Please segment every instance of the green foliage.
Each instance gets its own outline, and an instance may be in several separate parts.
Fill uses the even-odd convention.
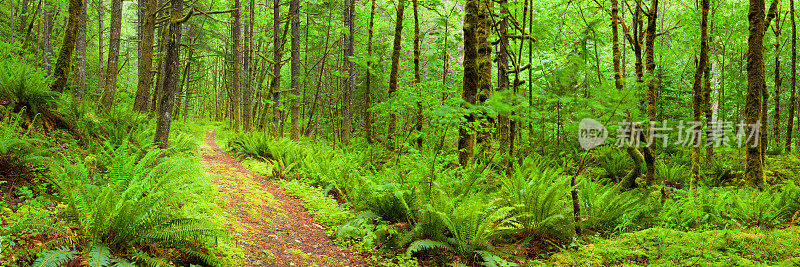
[[[221,235],[221,228],[204,220],[184,215],[177,208],[179,203],[197,201],[202,190],[193,176],[192,170],[198,167],[186,159],[160,158],[162,151],[152,150],[141,157],[127,153],[127,148],[123,146],[109,152],[111,162],[106,173],[91,175],[83,164],[64,164],[59,167],[58,175],[50,180],[63,195],[63,200],[69,207],[67,217],[75,221],[80,227],[80,232],[86,235],[93,245],[106,244],[114,251],[120,252],[129,251],[138,247],[155,245],[179,248],[193,248]],[[207,264],[218,264],[213,260]]]
[[[605,170],[607,176],[615,179],[623,177],[630,171],[632,165],[630,157],[622,150],[615,147],[605,146],[597,149],[598,151],[597,161],[600,167]]]
[[[561,174],[561,169],[543,168],[523,168],[516,166],[512,174],[502,180],[503,204],[511,208],[511,212],[515,217],[514,224],[520,227],[522,231],[528,235],[535,234],[546,235],[558,238],[566,238],[571,235],[570,230],[571,221],[567,219],[568,203],[566,197],[570,189],[569,183],[571,179]]]
[[[619,187],[615,185],[603,185],[599,183],[590,181],[582,181],[578,186],[580,194],[581,211],[584,218],[581,222],[582,227],[604,232],[615,230],[619,224],[623,223],[622,219],[624,215],[637,211],[646,201],[647,195],[640,191],[633,190],[624,192],[621,192]]]
[[[88,254],[87,261],[89,266],[94,267],[110,266],[111,261],[113,256],[111,253],[109,248],[106,246],[95,245],[97,246],[92,247]]]
[[[60,247],[60,248],[52,250],[47,251],[43,253],[34,261],[33,266],[36,267],[59,267],[63,266],[74,257],[74,256],[78,254],[67,247]]]
[[[656,175],[659,179],[663,179],[665,184],[673,187],[680,188],[687,188],[690,186],[691,178],[687,169],[684,165],[673,165],[666,163],[655,164]]]
[[[34,114],[55,108],[60,99],[58,94],[50,90],[49,85],[49,79],[44,70],[38,69],[33,66],[23,62],[15,62],[4,59],[0,61],[0,103],[10,104],[13,111],[18,112],[23,109],[27,109]]]

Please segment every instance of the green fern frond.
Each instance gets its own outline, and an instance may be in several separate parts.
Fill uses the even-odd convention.
[[[446,251],[455,252],[455,250],[448,244],[443,242],[427,239],[422,240],[418,240],[410,244],[407,250],[406,250],[408,255],[412,254],[416,252],[435,249],[441,249]]]
[[[74,257],[74,256],[78,254],[67,247],[60,247],[60,248],[52,250],[45,252],[34,261],[33,266],[36,267],[59,267],[63,266]]]
[[[99,245],[91,248],[90,252],[88,253],[88,257],[87,261],[89,266],[96,267],[109,266],[113,255],[111,254],[110,249],[106,246]]]
[[[111,267],[136,267],[136,265],[123,258],[116,257],[112,260],[113,264]]]

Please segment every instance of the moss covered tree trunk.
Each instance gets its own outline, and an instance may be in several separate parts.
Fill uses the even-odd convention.
[[[271,84],[270,90],[273,99],[272,108],[273,119],[272,124],[272,130],[273,136],[278,136],[282,131],[279,130],[280,124],[280,109],[279,111],[280,95],[279,93],[281,80],[281,70],[282,50],[281,41],[279,33],[280,29],[280,0],[274,0],[273,5],[273,73],[273,77]]]
[[[747,61],[747,75],[748,79],[745,108],[745,123],[752,125],[760,124],[763,97],[762,92],[765,87],[763,52],[764,25],[765,19],[764,0],[750,0],[748,17],[749,25],[748,50]],[[745,177],[748,184],[758,186],[763,185],[765,178],[763,173],[761,153],[761,146],[759,146],[759,138],[756,136],[745,143],[746,149],[746,162]]]
[[[499,37],[497,57],[497,68],[498,72],[497,83],[497,92],[507,93],[509,86],[508,64],[509,66],[508,49],[509,42],[508,37],[508,18],[510,15],[507,8],[504,8],[508,1],[504,0],[498,1],[501,10],[500,15],[501,19],[498,24],[498,31]],[[498,137],[500,145],[500,154],[511,156],[510,146],[510,122],[508,114],[502,113],[498,115]]]
[[[178,89],[178,82],[180,69],[179,60],[180,56],[181,22],[183,7],[183,0],[171,0],[170,21],[167,31],[167,37],[165,49],[164,63],[166,67],[164,69],[164,86],[158,101],[155,141],[159,148],[166,149],[168,145],[169,134],[172,117],[175,95]]]
[[[658,7],[659,0],[651,0],[649,10],[647,14],[648,20],[646,31],[645,44],[645,67],[648,78],[646,82],[647,91],[646,92],[646,99],[647,103],[646,112],[648,120],[652,122],[656,121],[656,114],[655,75],[655,69],[656,65],[654,56]],[[654,164],[655,160],[654,145],[644,148],[644,156],[646,168],[645,180],[648,186],[655,184],[655,169]],[[644,131],[649,131],[650,127],[649,123]]]
[[[55,8],[52,1],[46,0],[44,2],[43,15],[44,23],[39,25],[43,26],[42,40],[43,50],[43,59],[42,57],[44,67],[48,74],[52,74],[52,32],[54,21],[53,22],[54,10]]]
[[[492,92],[492,57],[493,47],[490,41],[492,25],[490,10],[492,1],[479,1],[476,25],[477,49],[478,56],[477,61],[479,78],[478,83],[477,103],[485,104]],[[491,147],[488,145],[483,145],[490,141],[490,129],[493,121],[490,117],[488,123],[482,120],[480,126],[476,130],[477,134],[476,139],[476,143],[482,146]],[[485,153],[488,149],[483,150]]]
[[[389,99],[395,96],[397,91],[399,70],[399,64],[401,48],[401,44],[403,24],[404,0],[399,0],[397,7],[396,19],[392,52],[391,59],[392,60],[391,65],[389,85],[388,91]],[[387,145],[391,151],[395,148],[395,133],[397,122],[397,116],[393,111],[389,115],[388,129],[387,134]]]
[[[241,33],[241,21],[240,17],[241,5],[241,0],[234,0],[234,5],[232,13],[233,24],[231,26],[232,54],[233,58],[231,79],[232,109],[231,119],[233,122],[234,131],[238,132],[242,125],[242,113],[241,104],[242,100],[241,95],[241,83],[240,79],[241,71],[241,47],[240,43]]]
[[[144,17],[139,19],[142,25],[140,40],[141,44],[139,59],[140,60],[138,78],[137,91],[135,97],[133,110],[144,113],[149,110],[150,91],[152,86],[152,81],[153,75],[152,70],[154,37],[157,4],[156,0],[140,0],[140,4],[144,2],[142,13]]]
[[[467,0],[465,4],[465,12],[463,28],[464,44],[464,58],[463,62],[464,68],[463,77],[462,98],[466,105],[462,108],[468,108],[476,103],[476,95],[479,89],[479,82],[480,78],[478,60],[479,60],[478,43],[478,31],[480,27],[478,15],[480,7],[480,0]],[[475,115],[471,113],[465,116],[466,123],[459,128],[459,137],[458,144],[460,165],[466,166],[471,164],[474,156],[474,144],[475,140],[473,126],[475,119]]]
[[[795,117],[796,99],[796,85],[797,81],[796,64],[796,28],[795,15],[794,0],[789,0],[790,4],[790,18],[792,31],[791,44],[791,68],[790,101],[787,116],[788,124],[787,122],[785,152],[791,152],[791,148],[793,132],[793,125]]]
[[[111,11],[110,34],[107,69],[106,69],[105,84],[101,98],[102,105],[106,107],[111,107],[114,103],[116,88],[118,69],[119,71],[118,64],[120,49],[121,33],[122,11],[122,0],[112,0]]]
[[[369,60],[367,62],[365,85],[365,107],[364,111],[365,125],[365,131],[366,139],[369,144],[373,144],[373,135],[374,135],[372,127],[373,121],[372,114],[369,110],[372,104],[372,94],[371,90],[372,74],[372,48],[373,34],[375,10],[375,0],[371,0],[371,5],[369,21],[368,32],[367,52]]]
[[[781,28],[780,21],[781,23],[780,15],[781,13],[780,10],[776,13],[775,23],[773,29],[773,33],[775,36],[775,57],[774,88],[775,92],[774,101],[774,116],[773,122],[774,126],[772,134],[773,134],[773,139],[776,145],[780,143],[780,91],[782,83],[780,72],[780,35]]]
[[[414,21],[414,38],[413,42],[414,56],[414,68],[415,86],[419,86],[421,79],[419,63],[420,55],[420,33],[418,7],[418,0],[412,0],[413,5]],[[423,143],[422,132],[423,117],[422,115],[423,109],[421,101],[417,101],[416,104],[417,109],[415,113],[415,129],[419,136],[415,139],[415,143],[417,148],[421,148]],[[421,90],[418,87],[417,90]]]
[[[71,67],[71,59],[75,46],[81,7],[83,4],[83,0],[70,0],[69,5],[69,11],[68,20],[61,47],[54,70],[55,81],[53,83],[51,87],[52,91],[61,92],[65,89],[68,80]]]
[[[348,145],[351,137],[352,119],[352,95],[354,86],[355,72],[355,64],[349,59],[354,55],[355,29],[354,25],[355,15],[355,4],[354,0],[345,0],[344,11],[345,23],[349,31],[345,36],[344,64],[347,71],[347,75],[342,93],[342,111],[343,115],[341,139],[343,145]]]
[[[87,41],[87,37],[86,33],[87,27],[87,3],[82,3],[79,12],[79,19],[77,29],[76,49],[78,50],[76,57],[77,61],[75,65],[76,67],[74,83],[75,84],[74,95],[78,100],[83,100],[85,94],[86,84],[86,63]]]
[[[694,74],[693,85],[693,96],[692,100],[693,117],[694,121],[699,122],[703,120],[704,114],[703,107],[707,101],[704,101],[704,93],[702,79],[707,70],[708,58],[708,37],[707,30],[708,20],[709,0],[701,0],[702,12],[700,26],[700,51],[699,60]],[[699,139],[695,141],[698,143],[692,144],[691,179],[691,187],[696,189],[700,176],[700,147],[701,143]]]

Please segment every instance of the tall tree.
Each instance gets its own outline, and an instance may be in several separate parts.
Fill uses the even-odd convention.
[[[420,58],[420,32],[418,8],[418,0],[412,0],[413,9],[414,17],[414,37],[413,41],[414,57],[414,76],[415,78],[414,83],[418,90],[420,90],[419,85],[421,82],[421,77],[419,64]],[[420,99],[416,103],[417,108],[415,116],[415,129],[418,134],[418,136],[415,141],[417,147],[422,149],[423,141],[422,134],[423,114],[422,116],[423,108],[422,104]]]
[[[391,58],[391,65],[389,85],[388,93],[390,99],[396,95],[398,83],[399,65],[403,24],[404,0],[399,0],[397,7],[396,20],[395,26],[393,46]],[[396,129],[397,120],[397,116],[393,111],[389,115],[389,122],[387,134],[387,142],[390,149],[395,149],[395,138],[394,133]]]
[[[143,17],[138,20],[141,25],[140,48],[138,71],[138,78],[137,91],[135,97],[133,110],[143,113],[149,111],[150,90],[153,78],[152,69],[155,33],[156,16],[157,4],[156,0],[139,0],[139,4],[142,9],[141,13]]]
[[[704,113],[702,107],[704,104],[703,97],[702,78],[707,68],[708,60],[708,37],[707,32],[709,5],[709,0],[701,0],[702,10],[700,29],[700,50],[699,61],[694,75],[693,86],[693,102],[692,100],[694,120],[698,122],[703,120]],[[691,181],[691,187],[696,189],[699,179],[700,181],[700,140],[697,140],[695,144],[692,144]]]
[[[234,130],[238,132],[242,125],[241,93],[240,88],[240,79],[241,71],[240,67],[241,61],[240,40],[241,36],[241,23],[240,18],[241,4],[241,0],[234,0],[234,5],[232,13],[233,24],[231,26],[232,54],[233,59],[231,79],[232,109],[231,120],[232,118]]]
[[[255,47],[254,46],[254,39],[255,11],[256,7],[255,0],[250,0],[249,9],[250,17],[249,15],[248,23],[249,27],[246,27],[247,34],[245,35],[247,48],[245,51],[244,64],[245,70],[244,70],[246,79],[244,83],[242,97],[242,109],[243,127],[245,131],[249,131],[252,126],[253,120],[253,80],[255,79],[254,70],[256,66],[253,60]]]
[[[774,105],[774,123],[773,138],[775,143],[778,144],[780,143],[780,90],[782,82],[780,74],[780,40],[781,24],[780,13],[780,7],[777,13],[776,11],[775,23],[773,27],[773,33],[775,37],[774,48],[775,46],[775,59],[774,84],[775,88]],[[763,143],[766,140],[762,140]],[[766,125],[766,121],[764,124]]]
[[[43,45],[43,63],[46,70],[48,74],[52,73],[52,64],[51,60],[52,54],[52,30],[54,22],[53,20],[55,8],[50,0],[45,0],[44,2],[43,17],[44,21],[43,38],[42,37]]]
[[[71,66],[71,60],[75,46],[81,7],[83,4],[83,0],[70,0],[69,5],[69,10],[68,21],[64,35],[61,48],[57,60],[54,71],[55,78],[56,78],[51,87],[52,90],[61,93],[66,86],[68,79]]]
[[[497,91],[500,93],[507,93],[509,86],[509,76],[508,72],[509,66],[509,59],[508,55],[509,51],[508,47],[509,43],[508,35],[509,17],[510,15],[508,9],[504,6],[507,4],[507,0],[498,0],[501,9],[500,14],[501,19],[498,24],[498,29],[499,39],[497,56]],[[509,157],[513,151],[510,151],[511,146],[510,141],[510,121],[508,115],[509,114],[498,114],[498,131],[500,147],[500,153],[506,153]]]
[[[280,114],[279,105],[280,97],[281,69],[282,51],[281,40],[279,35],[280,27],[280,0],[274,0],[273,5],[273,67],[271,87],[270,91],[271,91],[273,98],[273,107],[272,111],[273,115],[273,135],[278,136],[283,130],[279,131],[280,119]]]
[[[110,107],[113,105],[115,96],[118,70],[118,62],[120,50],[122,13],[122,0],[112,0],[111,9],[110,39],[109,41],[108,62],[106,68],[105,84],[101,98],[101,103],[106,107]]]
[[[104,75],[103,56],[104,52],[103,45],[104,40],[103,36],[104,28],[103,24],[104,14],[104,5],[103,0],[96,0],[97,7],[98,21],[98,74],[97,72],[98,79],[98,83],[97,90],[101,92],[104,84]]]
[[[749,27],[747,66],[748,81],[745,108],[745,123],[754,126],[760,127],[762,99],[762,93],[765,88],[764,66],[763,59],[763,44],[765,24],[765,15],[764,0],[750,0],[748,17]],[[751,185],[759,186],[763,184],[765,179],[762,168],[761,149],[759,142],[760,137],[747,138],[749,140],[745,144],[747,150],[745,176],[747,182]]]
[[[300,88],[299,81],[301,73],[300,72],[300,37],[299,0],[290,0],[291,31],[291,88],[293,96],[291,103],[291,112],[290,116],[292,128],[291,131],[290,136],[292,140],[299,140],[301,130],[300,121]],[[351,32],[350,36],[353,36],[351,26]],[[348,130],[348,139],[349,137],[349,128]],[[350,90],[352,93],[352,88]]]
[[[655,69],[656,66],[654,53],[658,14],[658,0],[651,0],[649,10],[646,14],[648,21],[646,29],[645,42],[645,68],[648,78],[646,81],[646,101],[647,99],[646,113],[649,121],[653,122],[656,120]],[[644,147],[644,154],[646,170],[645,179],[647,186],[655,184],[655,155],[653,146]],[[648,132],[651,126],[648,125]]]
[[[795,13],[794,0],[789,0],[790,4],[790,18],[792,31],[791,50],[791,90],[789,107],[787,115],[788,119],[786,134],[785,152],[791,152],[791,148],[793,131],[793,125],[795,117],[796,99],[796,87],[797,83],[796,60],[796,30]]]
[[[86,66],[87,44],[87,37],[86,33],[87,29],[87,3],[82,3],[80,6],[79,15],[79,19],[77,27],[77,32],[76,49],[78,50],[76,58],[77,61],[74,82],[76,87],[75,88],[74,95],[78,100],[83,100],[86,89]]]
[[[372,102],[371,82],[372,80],[372,64],[373,60],[372,55],[372,50],[373,32],[375,12],[375,0],[371,0],[371,7],[368,30],[368,35],[367,50],[368,58],[366,71],[367,73],[365,81],[365,108],[364,110],[366,139],[369,144],[373,144],[373,135],[372,122],[373,122],[372,113],[368,110],[371,108]]]
[[[352,95],[354,86],[355,72],[355,64],[351,60],[354,54],[355,32],[354,22],[355,18],[355,0],[345,0],[344,11],[345,23],[350,32],[345,37],[344,64],[348,74],[345,80],[342,95],[342,103],[343,115],[341,139],[343,145],[349,144],[351,135],[352,119]],[[299,89],[297,89],[296,94],[299,94]],[[298,124],[298,134],[299,132],[299,121]],[[298,58],[298,66],[299,64],[299,56]],[[293,78],[293,83],[295,82]]]
[[[167,36],[164,60],[165,64],[164,73],[164,89],[160,91],[161,95],[158,100],[155,141],[159,148],[166,149],[168,145],[169,134],[175,97],[178,87],[180,67],[179,58],[180,60],[181,30],[181,24],[190,18],[192,11],[183,17],[183,0],[171,0],[171,6],[169,24],[167,31]]]
[[[476,104],[476,98],[479,88],[480,73],[479,72],[478,32],[481,27],[479,24],[480,0],[466,0],[464,8],[465,15],[464,16],[463,32],[464,40],[464,58],[463,63],[464,69],[463,78],[462,99],[465,103],[464,109],[470,109],[472,105]],[[471,127],[475,120],[474,114],[470,113],[465,116],[466,123],[459,128],[458,150],[459,152],[459,162],[461,166],[466,166],[472,163],[474,155],[474,145],[475,137]]]

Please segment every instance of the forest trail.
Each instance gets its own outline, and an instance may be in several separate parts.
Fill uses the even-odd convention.
[[[326,232],[301,205],[298,201],[283,194],[279,187],[268,180],[268,178],[247,169],[238,161],[220,148],[215,141],[216,130],[212,129],[206,133],[204,145],[201,146],[202,159],[206,168],[213,176],[212,182],[219,186],[220,196],[223,202],[219,204],[228,218],[228,224],[232,238],[244,251],[243,266],[367,266],[362,260],[355,257],[346,249],[338,247]]]

